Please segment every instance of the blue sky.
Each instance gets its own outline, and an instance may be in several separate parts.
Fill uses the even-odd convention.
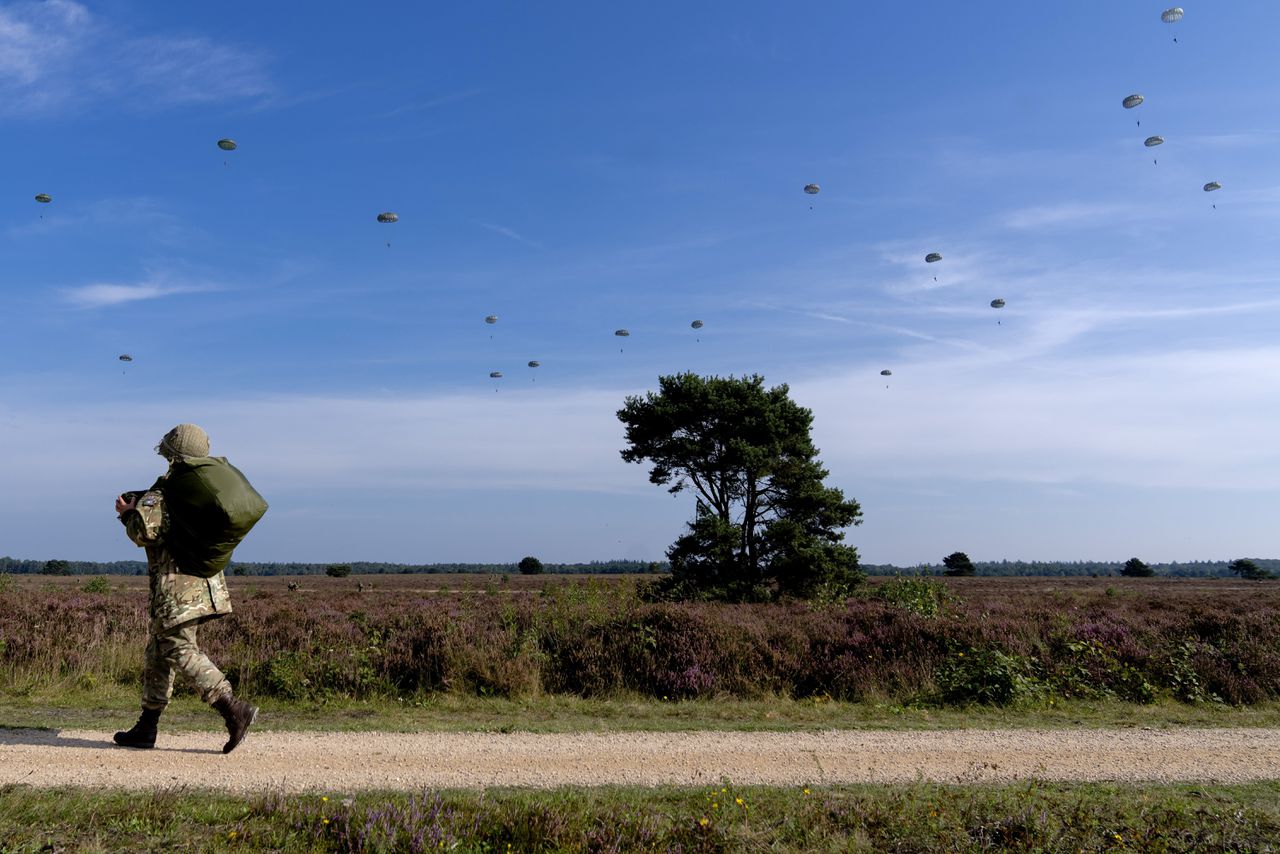
[[[1280,495],[1280,287],[1280,159],[1280,65],[1274,61],[1280,6],[1264,1],[1189,5],[1180,24],[1160,23],[1161,3],[644,3],[311,4],[308,8],[229,2],[205,6],[57,2],[0,4],[0,143],[5,173],[0,211],[0,305],[5,345],[0,370],[0,555],[100,560],[136,557],[109,508],[117,491],[146,486],[163,467],[151,448],[173,423],[197,421],[273,505],[236,555],[243,560],[550,561],[661,557],[693,509],[620,460],[622,398],[654,388],[661,373],[761,374],[811,410],[829,480],[862,503],[866,521],[848,534],[865,562],[910,565],[963,549],[974,559],[1128,559],[1156,561],[1276,556]],[[1147,100],[1132,111],[1119,102],[1133,91]]]

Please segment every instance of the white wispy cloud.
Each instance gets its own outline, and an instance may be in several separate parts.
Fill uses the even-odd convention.
[[[203,284],[177,284],[153,281],[134,284],[97,283],[64,289],[63,294],[64,300],[78,308],[89,309],[107,307],[145,300],[152,300],[174,295],[212,290],[214,286]]]
[[[408,113],[430,110],[439,107],[468,100],[481,94],[486,90],[474,88],[434,96],[399,106],[382,114],[379,118],[389,118]]]
[[[206,37],[181,34],[137,34],[93,14],[86,5],[67,0],[50,0],[38,3],[15,3],[0,8],[0,111],[11,114],[42,115],[109,100],[121,101],[138,110],[187,103],[204,103],[263,96],[272,90],[263,52],[217,42]]]
[[[10,227],[4,233],[9,237],[44,236],[54,232],[86,228],[99,232],[112,231],[128,231],[131,236],[141,234],[164,243],[189,243],[199,231],[185,223],[160,200],[148,197],[107,198],[68,204],[56,203],[42,219]]]
[[[0,82],[7,86],[27,86],[35,84],[62,64],[67,53],[72,52],[89,29],[91,16],[83,5],[66,0],[50,0],[42,3],[18,3],[0,8]]]
[[[112,59],[116,66],[117,79],[110,85],[119,95],[142,95],[161,105],[206,103],[263,96],[273,88],[265,71],[266,57],[262,52],[218,43],[203,37],[148,36],[129,40]]]
[[[1189,145],[1196,145],[1206,147],[1231,148],[1241,148],[1261,146],[1273,146],[1280,135],[1280,131],[1253,130],[1230,133],[1208,134],[1192,134],[1179,141],[1185,141]]]
[[[117,479],[149,461],[156,438],[181,420],[199,423],[211,434],[214,453],[229,455],[273,491],[317,490],[330,495],[349,489],[383,490],[387,492],[452,489],[542,489],[615,493],[648,489],[643,472],[619,460],[623,431],[614,414],[627,391],[579,391],[545,394],[541,389],[521,390],[508,385],[496,393],[349,397],[276,395],[256,398],[173,398],[158,402],[101,402],[33,401],[9,408],[0,433],[18,444],[10,448],[13,477],[32,489],[39,478],[70,479],[57,489],[77,491],[99,471]],[[100,458],[107,447],[117,450],[120,460],[88,462],[83,474],[74,474],[74,459]],[[37,421],[51,419],[49,430],[33,429]]]
[[[1011,212],[1004,217],[1003,224],[1011,229],[1037,229],[1049,227],[1107,227],[1119,219],[1130,219],[1137,216],[1150,217],[1151,210],[1134,205],[1107,203],[1066,202],[1057,204],[1024,208]]]
[[[522,235],[513,229],[504,226],[483,222],[477,222],[476,224],[486,229],[494,232],[510,239],[535,248],[543,248],[541,244]]]
[[[1077,481],[1149,488],[1274,489],[1280,458],[1272,440],[1274,420],[1280,417],[1280,401],[1259,392],[1280,370],[1280,347],[1188,351],[1142,356],[1115,355],[1022,365],[1008,362],[995,371],[982,364],[949,360],[896,365],[889,389],[877,382],[871,365],[855,373],[792,385],[795,398],[815,410],[815,433],[829,467],[887,479],[927,479],[1068,484]],[[856,439],[847,433],[848,424],[857,424]]]

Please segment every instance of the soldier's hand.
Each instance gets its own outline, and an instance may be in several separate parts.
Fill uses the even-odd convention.
[[[130,498],[126,500],[123,495],[119,495],[115,500],[115,510],[118,516],[129,510],[134,509],[136,502],[136,496]]]

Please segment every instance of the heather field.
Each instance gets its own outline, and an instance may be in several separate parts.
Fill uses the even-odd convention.
[[[695,789],[566,789],[547,792],[508,790],[419,792],[242,797],[187,789],[145,793],[0,787],[0,852],[98,851],[403,852],[657,852],[667,854],[702,852],[1123,852],[1275,852],[1280,834],[1280,790],[1274,782],[1244,786],[1064,784],[1027,783],[977,787],[963,785],[740,787],[729,784]]]
[[[1280,584],[1190,579],[871,579],[862,594],[846,602],[743,605],[641,602],[633,576],[389,576],[230,578],[236,613],[202,628],[202,643],[246,697],[312,703],[417,702],[479,697],[505,701],[556,698],[676,702],[702,700],[888,703],[914,708],[1037,707],[1082,700],[1108,700],[1140,705],[1162,702],[1247,707],[1280,700]],[[58,688],[78,692],[137,686],[146,621],[146,578],[8,576],[0,582],[0,693],[13,697]]]
[[[752,605],[645,603],[637,596],[635,576],[391,576],[230,578],[237,613],[202,629],[204,645],[246,695],[270,708],[266,728],[487,729],[912,727],[990,725],[1276,725],[1280,678],[1280,584],[1184,579],[873,579],[847,602]],[[241,796],[201,790],[198,779],[154,793],[0,786],[0,852],[185,850],[304,851],[1006,851],[1273,851],[1280,831],[1280,791],[1275,782],[1246,785],[989,783],[959,779],[954,784],[758,786],[624,788],[502,789]],[[99,731],[132,718],[145,632],[146,578],[0,576],[0,726],[93,724]],[[165,714],[168,727],[210,729],[210,714],[187,693]]]

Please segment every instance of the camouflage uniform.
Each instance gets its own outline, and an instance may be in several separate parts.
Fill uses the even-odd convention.
[[[221,672],[197,646],[197,628],[200,623],[231,613],[232,609],[224,575],[220,573],[208,579],[182,573],[164,543],[169,519],[161,492],[153,488],[139,497],[135,509],[124,512],[121,519],[131,540],[146,549],[150,583],[150,637],[146,647],[143,683],[143,705],[144,709],[161,710],[167,706],[172,693],[175,672],[179,673],[198,690],[203,701],[211,703],[231,693],[231,687]]]

